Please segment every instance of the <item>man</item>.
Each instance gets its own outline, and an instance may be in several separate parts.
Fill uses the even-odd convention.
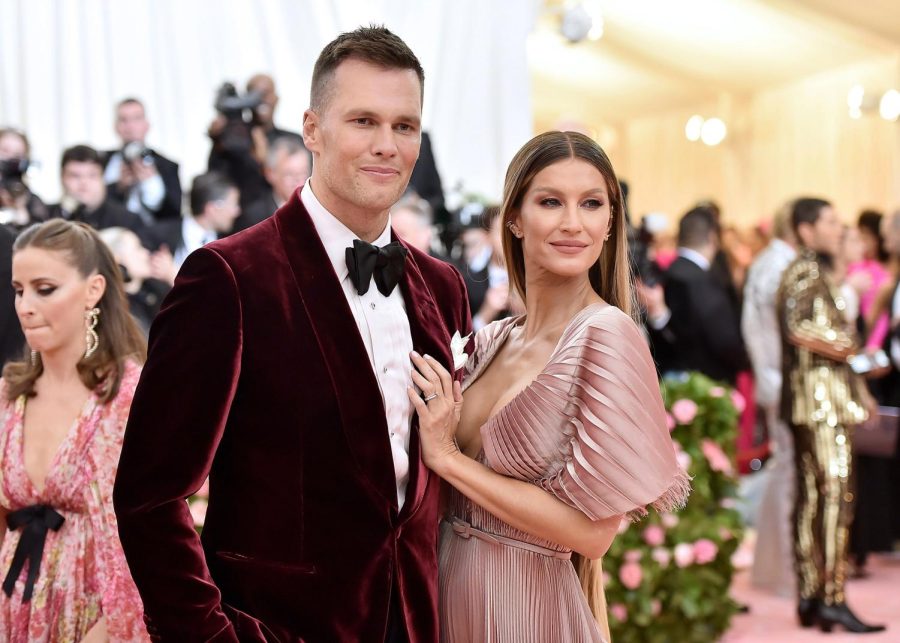
[[[21,358],[25,342],[15,308],[15,294],[11,284],[12,250],[16,236],[10,228],[5,225],[0,224],[0,370],[8,360]]]
[[[33,223],[45,221],[48,216],[48,208],[40,198],[32,192],[27,184],[26,173],[30,164],[30,144],[25,132],[12,128],[0,127],[0,223],[12,226],[16,229],[21,229]]]
[[[405,190],[418,153],[423,84],[421,65],[403,41],[381,26],[343,34],[326,46],[314,67],[309,109],[304,114],[304,141],[314,157],[312,178],[280,210],[257,226],[208,245],[190,256],[153,327],[149,356],[132,407],[114,494],[122,542],[143,601],[151,636],[168,641],[437,641],[437,540],[439,479],[424,468],[407,390],[411,383],[410,351],[431,355],[452,370],[451,334],[469,332],[463,279],[452,267],[392,239],[388,212]],[[210,474],[209,508],[200,544],[185,502]],[[449,404],[439,397],[427,404]]]
[[[76,145],[64,151],[61,162],[61,178],[64,194],[59,204],[50,207],[49,218],[60,217],[75,221],[81,221],[99,230],[110,227],[124,227],[136,232],[140,231],[145,226],[139,216],[129,211],[116,201],[109,198],[103,176],[103,166],[100,154],[94,149],[85,145]]]
[[[660,363],[661,372],[698,371],[714,379],[734,384],[738,373],[749,366],[740,331],[740,322],[736,308],[726,288],[710,269],[719,247],[719,229],[712,212],[705,207],[697,207],[685,214],[679,223],[678,238],[678,256],[664,275],[665,302],[671,316],[651,320],[650,334],[655,344],[668,344],[668,348],[658,353],[661,360],[664,355],[667,361]]]
[[[895,283],[889,298],[889,303],[891,334],[887,348],[895,369],[900,372],[900,283]],[[882,232],[884,239],[885,249],[895,260],[900,261],[900,209],[892,215],[883,219],[881,224]],[[900,395],[899,388],[896,395]]]
[[[175,275],[189,255],[199,248],[218,239],[229,232],[240,213],[238,189],[225,177],[213,171],[196,177],[192,184],[190,196],[191,215],[178,219],[160,222],[145,231],[143,235],[144,245],[155,252],[162,251],[172,253],[171,274],[158,276],[171,284],[175,282]]]
[[[422,252],[436,256],[432,251],[433,228],[432,223],[432,210],[428,202],[413,192],[409,192],[391,209],[391,218],[392,226],[398,237]]]
[[[853,516],[853,427],[864,421],[875,406],[862,378],[852,370],[847,360],[858,350],[855,335],[844,314],[845,304],[831,278],[832,263],[840,248],[843,227],[829,202],[820,199],[800,198],[792,206],[792,226],[800,247],[797,259],[785,270],[776,299],[781,331],[783,360],[782,419],[789,425],[794,441],[797,492],[794,519],[794,541],[798,594],[798,616],[802,626],[818,625],[828,632],[836,623],[853,632],[881,631],[884,627],[866,625],[846,606],[844,588],[847,571],[849,529]]]
[[[111,197],[124,205],[130,211],[139,215],[146,225],[151,225],[159,220],[180,218],[181,212],[182,189],[180,184],[178,164],[166,158],[154,150],[146,146],[145,141],[150,125],[146,117],[144,105],[137,98],[126,98],[119,102],[116,108],[115,130],[121,141],[121,149],[107,152],[104,176]]]
[[[300,134],[276,127],[274,119],[279,98],[273,78],[266,74],[256,74],[247,82],[247,92],[258,95],[260,103],[252,112],[252,119],[248,122],[231,122],[221,113],[214,119],[208,131],[213,143],[208,160],[208,170],[220,172],[231,178],[241,193],[241,206],[245,208],[265,197],[272,188],[264,173],[263,167],[268,155],[268,149],[277,138],[292,137],[299,141]]]
[[[232,232],[238,232],[258,223],[267,218],[288,201],[297,188],[305,183],[311,173],[311,158],[301,139],[293,135],[275,138],[268,150],[264,171],[265,178],[271,189],[263,196],[242,210],[241,214],[235,221]]]
[[[794,467],[793,444],[789,428],[780,418],[782,375],[780,328],[776,311],[776,296],[783,272],[796,256],[795,240],[791,225],[792,202],[788,202],[775,214],[773,225],[774,238],[750,266],[744,290],[744,306],[742,312],[742,334],[754,372],[756,401],[763,411],[768,431],[771,455],[766,464],[766,482],[757,515],[757,537],[752,574],[753,583],[759,587],[793,596],[794,586],[791,519],[794,503]]]

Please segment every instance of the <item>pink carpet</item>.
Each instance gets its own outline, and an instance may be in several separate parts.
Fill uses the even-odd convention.
[[[732,594],[736,600],[750,606],[751,613],[734,617],[732,628],[722,639],[722,643],[773,643],[784,642],[799,643],[816,641],[822,643],[868,642],[875,643],[900,642],[900,556],[872,556],[868,566],[870,574],[868,578],[849,581],[847,590],[848,602],[857,615],[866,622],[885,624],[889,627],[885,633],[858,635],[850,634],[841,629],[828,634],[815,629],[801,629],[796,621],[794,601],[776,596],[753,588],[750,584],[750,575],[748,571],[738,572],[733,585]]]

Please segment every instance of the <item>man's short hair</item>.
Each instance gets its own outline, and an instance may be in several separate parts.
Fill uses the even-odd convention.
[[[330,99],[330,84],[336,69],[344,61],[350,59],[358,60],[387,69],[413,70],[417,75],[424,93],[424,71],[418,59],[404,41],[383,26],[372,25],[341,34],[327,45],[320,54],[313,69],[310,98],[310,109],[321,111]]]
[[[709,206],[698,206],[687,212],[679,222],[677,243],[681,247],[696,249],[706,245],[710,240],[710,234],[718,235],[719,228],[714,211]]]
[[[401,199],[390,209],[393,211],[402,210],[406,210],[414,214],[422,225],[428,227],[432,225],[433,221],[433,211],[429,203],[413,191],[409,191],[401,197]]]
[[[207,204],[216,201],[226,198],[230,190],[236,187],[234,183],[224,175],[217,172],[209,172],[195,177],[192,183],[190,194],[190,205],[192,214],[195,216],[202,214]]]
[[[97,164],[102,170],[103,162],[101,156],[97,150],[87,145],[76,145],[69,148],[64,151],[61,160],[61,170],[64,170],[66,165],[71,162],[83,162]]]
[[[832,206],[828,201],[818,198],[803,197],[796,200],[793,205],[791,217],[791,225],[796,235],[800,225],[806,223],[814,225],[820,217],[822,208]]]
[[[122,99],[116,103],[116,113],[122,107],[126,105],[133,104],[139,105],[142,109],[146,109],[143,103],[139,98],[129,96]]]
[[[275,138],[269,146],[266,157],[266,167],[273,170],[278,163],[282,152],[287,158],[303,152],[311,160],[309,152],[303,143],[302,138],[293,134],[285,134]]]

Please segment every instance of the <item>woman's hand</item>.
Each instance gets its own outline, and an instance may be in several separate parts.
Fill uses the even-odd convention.
[[[414,368],[412,372],[413,383],[421,391],[421,395],[412,387],[408,387],[407,392],[418,414],[420,442],[424,461],[427,466],[440,475],[443,464],[460,452],[455,437],[462,404],[462,396],[460,383],[454,381],[449,373],[437,360],[428,356],[423,357],[412,351],[411,358]]]

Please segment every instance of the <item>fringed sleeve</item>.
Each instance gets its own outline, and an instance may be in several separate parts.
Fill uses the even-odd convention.
[[[677,463],[655,369],[646,343],[635,323],[618,308],[606,307],[586,315],[568,328],[558,348],[556,361],[573,366],[565,413],[569,416],[565,429],[568,439],[563,442],[563,467],[539,483],[543,488],[594,520],[625,514],[633,521],[646,516],[648,505],[659,511],[673,511],[684,505],[690,492],[690,479]]]

